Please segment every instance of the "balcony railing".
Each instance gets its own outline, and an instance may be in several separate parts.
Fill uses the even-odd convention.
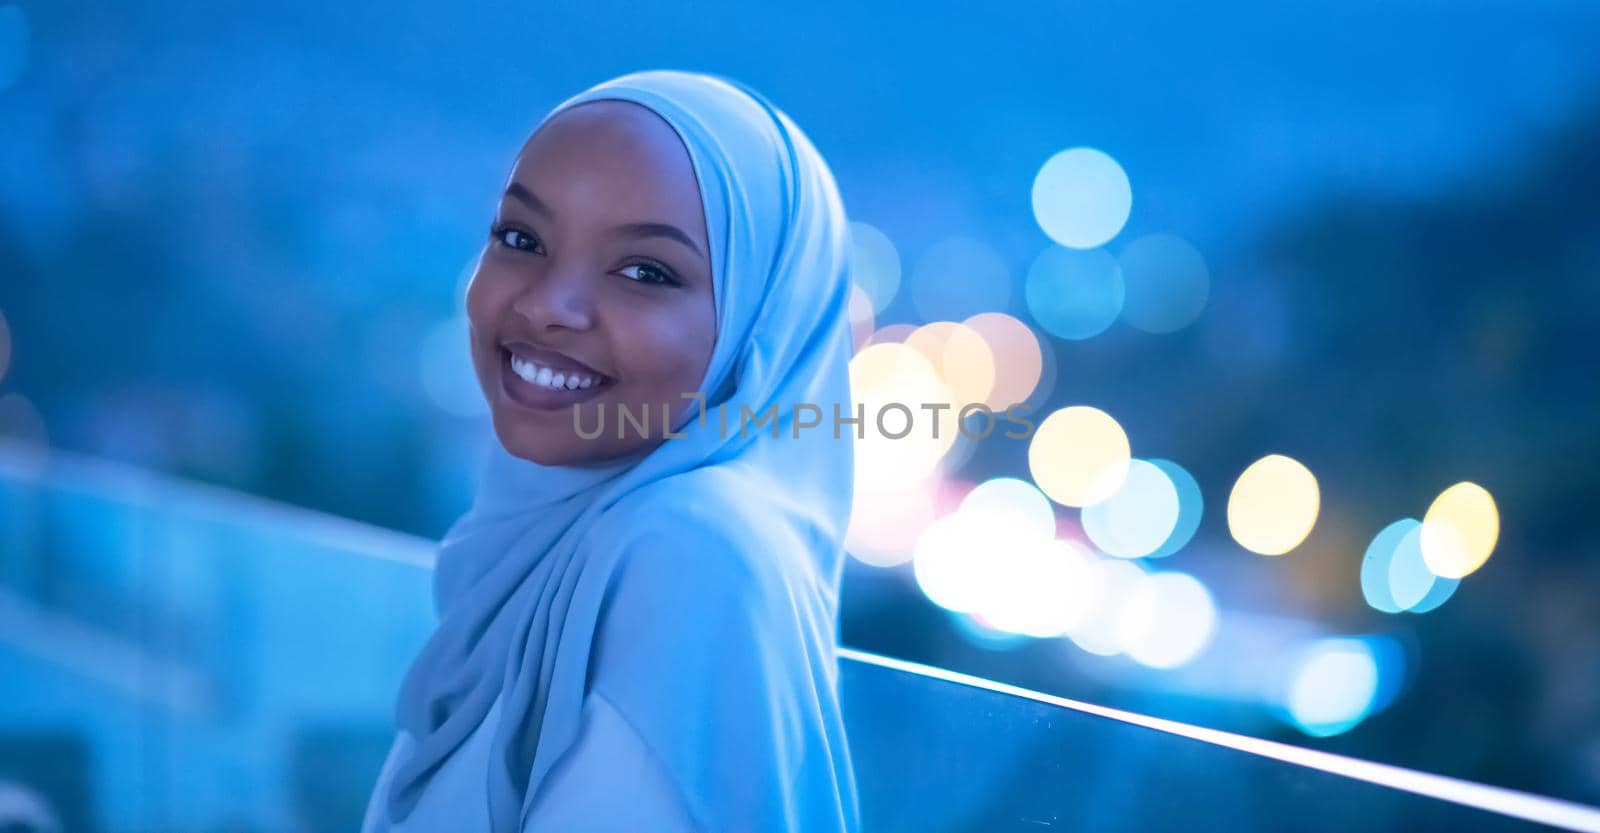
[[[354,831],[391,737],[394,693],[409,661],[432,627],[429,576],[433,542],[243,495],[54,451],[45,457],[0,444],[0,829],[82,831]],[[1540,829],[1540,824],[1600,832],[1600,810],[1081,703],[847,649],[841,652],[842,690],[867,831],[1479,831]]]

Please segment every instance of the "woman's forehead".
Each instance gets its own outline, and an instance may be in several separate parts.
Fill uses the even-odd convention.
[[[657,113],[637,103],[615,100],[602,100],[575,105],[549,118],[527,141],[517,159],[511,180],[537,192],[545,202],[578,200],[586,196],[601,203],[623,200],[632,209],[668,214],[684,220],[701,213],[700,197],[691,157],[674,129]]]
[[[547,156],[568,157],[576,155],[612,157],[618,167],[634,164],[664,169],[690,166],[688,152],[672,126],[659,114],[641,104],[629,101],[607,99],[586,102],[570,107],[550,117],[527,140],[518,159],[523,163],[538,161]]]

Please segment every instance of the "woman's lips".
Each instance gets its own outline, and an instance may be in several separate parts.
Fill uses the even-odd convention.
[[[559,373],[575,373],[603,379],[610,379],[604,374],[568,355],[551,348],[545,348],[517,339],[513,339],[501,342],[500,347],[523,361],[547,368]]]
[[[527,373],[531,367],[536,369],[534,382],[522,377],[513,366],[513,354],[503,347],[500,351],[501,381],[502,389],[508,399],[521,406],[538,411],[558,410],[593,398],[603,393],[614,383],[608,377],[586,373],[555,373],[547,366],[522,364],[520,356],[517,361]],[[589,382],[587,387],[567,387],[575,378],[579,384]],[[561,387],[553,386],[559,376],[563,383]],[[549,382],[541,385],[537,379],[548,378]]]

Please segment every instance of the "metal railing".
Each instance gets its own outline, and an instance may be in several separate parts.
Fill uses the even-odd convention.
[[[434,542],[241,494],[52,450],[46,456],[0,443],[0,829],[30,829],[3,814],[34,812],[36,828],[72,831],[346,831],[355,829],[390,739],[394,692],[411,658],[433,625],[428,580]],[[1544,825],[1600,832],[1598,809],[1059,698],[947,671],[843,648],[840,685],[868,831],[1311,831],[1522,830]]]

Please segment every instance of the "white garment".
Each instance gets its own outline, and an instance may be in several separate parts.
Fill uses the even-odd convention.
[[[676,785],[633,728],[601,694],[592,691],[585,697],[580,732],[574,744],[553,768],[549,780],[534,797],[523,822],[523,833],[635,833],[647,830],[662,833],[696,833]],[[409,817],[393,828],[382,815],[393,771],[415,743],[409,732],[398,732],[372,794],[361,829],[362,833],[432,833],[443,830],[480,831],[489,829],[486,774],[489,745],[499,721],[501,706],[498,697],[480,726],[441,767]],[[461,795],[483,794],[483,802],[463,802]]]

